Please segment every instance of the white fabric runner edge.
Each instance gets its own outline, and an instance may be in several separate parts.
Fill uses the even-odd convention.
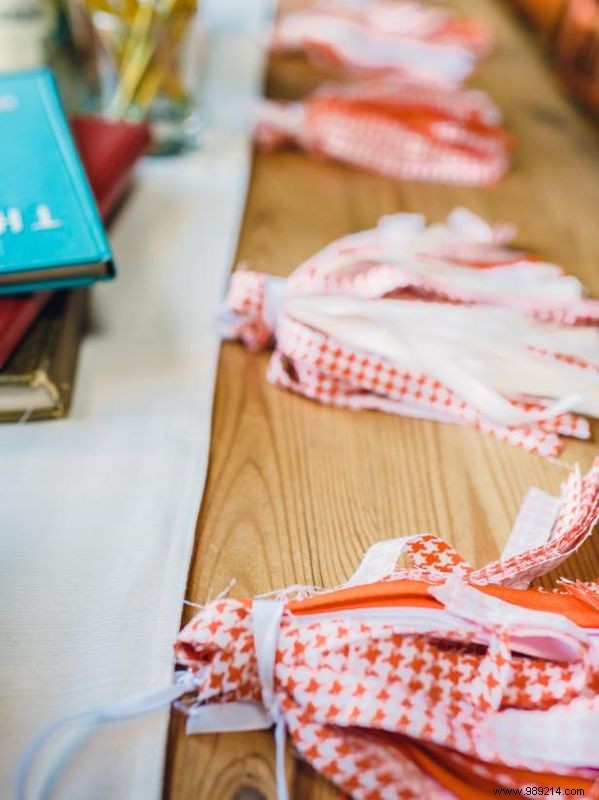
[[[25,747],[47,725],[61,717],[116,700],[141,688],[169,684],[172,674],[172,643],[178,629],[197,517],[207,465],[214,382],[219,344],[214,319],[236,248],[250,170],[249,119],[261,83],[264,31],[272,9],[269,0],[212,0],[203,4],[203,15],[214,35],[204,93],[214,131],[202,152],[143,164],[137,188],[111,234],[120,273],[116,283],[97,287],[93,294],[93,329],[81,348],[73,413],[64,421],[0,427],[0,475],[3,533],[0,543],[0,627],[3,643],[0,653],[0,797],[10,797],[15,764]],[[161,795],[168,711],[134,723],[110,726],[84,748],[55,792],[63,800],[151,800]],[[42,772],[52,763],[51,751]]]

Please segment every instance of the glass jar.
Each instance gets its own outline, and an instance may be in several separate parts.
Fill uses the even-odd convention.
[[[197,141],[201,125],[201,114],[198,107],[196,86],[200,79],[197,64],[204,39],[197,13],[197,0],[70,0],[69,17],[73,38],[80,56],[90,90],[87,108],[115,118],[149,121],[152,127],[155,151],[161,153],[175,152]]]

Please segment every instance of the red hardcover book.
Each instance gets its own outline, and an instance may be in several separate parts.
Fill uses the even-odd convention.
[[[149,145],[149,128],[144,124],[134,124],[108,120],[102,118],[81,116],[72,119],[72,131],[102,218],[106,223],[115,211],[125,195],[131,180],[134,165]],[[0,298],[0,370],[2,368],[48,302],[54,292],[37,292],[32,294]]]
[[[12,297],[0,297],[0,370],[47,303],[53,292],[38,292],[27,295],[20,295]]]

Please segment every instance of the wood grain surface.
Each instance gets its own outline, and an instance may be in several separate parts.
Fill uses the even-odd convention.
[[[366,412],[333,410],[267,385],[265,378],[267,355],[252,355],[233,343],[223,346],[218,376],[208,479],[197,529],[197,540],[188,587],[188,599],[201,603],[214,596],[235,578],[234,594],[246,596],[295,583],[334,586],[349,576],[369,545],[380,539],[430,530],[445,536],[474,565],[481,566],[499,555],[527,487],[534,485],[556,493],[565,473],[561,467],[469,429]],[[298,263],[336,237],[375,225],[379,215],[403,210],[425,213],[429,219],[442,219],[455,205],[464,204],[490,221],[509,220],[519,224],[518,244],[563,264],[599,296],[599,146],[596,130],[563,94],[537,46],[510,9],[497,0],[457,0],[452,5],[491,24],[497,35],[497,49],[472,82],[487,90],[503,110],[507,126],[518,142],[513,170],[498,186],[485,190],[398,183],[290,151],[256,157],[238,255],[257,270],[286,276]],[[164,794],[170,800],[271,800],[274,796],[274,746],[270,732],[185,737],[180,716],[172,719]],[[267,86],[271,97],[299,97],[321,78],[298,57],[272,61]],[[340,793],[287,753],[291,796],[296,800],[330,800]],[[599,538],[597,534],[560,570],[563,575],[591,578],[599,574]],[[587,467],[596,451],[599,428],[594,424],[594,443],[568,443],[562,459]]]

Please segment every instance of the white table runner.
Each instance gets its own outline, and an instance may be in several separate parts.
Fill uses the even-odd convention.
[[[196,521],[207,465],[213,390],[219,344],[214,319],[235,251],[249,174],[248,112],[261,86],[263,34],[271,3],[261,0],[212,0],[203,7],[213,33],[205,95],[216,129],[203,151],[180,158],[148,161],[142,168],[138,186],[111,234],[120,273],[117,283],[94,289],[94,329],[82,347],[73,412],[66,421],[0,427],[0,485],[2,533],[0,547],[0,797],[9,797],[14,766],[25,745],[53,720],[146,687],[168,684],[172,674],[172,642],[178,630]],[[167,713],[107,730],[84,749],[58,787],[56,797],[80,800],[151,800],[160,796],[167,722]]]

